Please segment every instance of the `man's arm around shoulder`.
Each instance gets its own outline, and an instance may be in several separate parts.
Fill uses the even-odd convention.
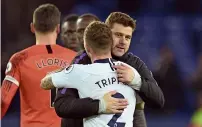
[[[130,57],[126,60],[126,64],[127,63],[133,67],[138,71],[140,75],[142,80],[142,84],[140,90],[136,92],[138,92],[138,93],[145,103],[147,105],[152,108],[162,108],[164,106],[164,102],[165,102],[163,93],[161,89],[158,85],[151,72],[147,67],[145,63],[139,58],[136,56],[132,54],[129,54],[128,57]]]
[[[63,118],[83,118],[91,116],[96,115],[98,114],[99,106],[99,100],[94,100],[90,98],[86,98],[80,99],[78,93],[79,92],[75,89],[65,88],[58,90],[54,105],[57,115]],[[79,52],[78,54],[72,62],[72,63],[83,64],[90,64],[89,62],[90,60],[85,51],[81,51],[83,52]],[[82,84],[80,85],[84,85],[86,84]]]
[[[99,106],[99,100],[94,100],[90,98],[87,98],[79,99],[78,91],[75,89],[67,89],[63,88],[65,89],[60,89],[57,93],[56,99],[54,104],[55,110],[58,116],[62,117],[63,118],[83,118],[91,116],[96,115],[98,114]]]

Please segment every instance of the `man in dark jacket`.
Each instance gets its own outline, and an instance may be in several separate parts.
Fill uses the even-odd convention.
[[[151,73],[146,66],[143,61],[142,61],[137,57],[130,53],[126,53],[129,47],[132,35],[128,30],[129,28],[133,26],[133,19],[127,15],[123,13],[116,12],[111,14],[107,19],[106,22],[112,29],[114,44],[112,49],[112,53],[115,59],[122,61],[129,64],[137,70],[141,76],[142,82],[140,89],[135,91],[139,94],[137,94],[137,106],[136,110],[134,114],[134,126],[139,127],[146,127],[146,122],[144,118],[139,121],[135,118],[138,117],[145,118],[143,110],[145,105],[142,103],[144,100],[149,107],[158,108],[162,107],[164,103],[164,98],[163,94],[161,90],[158,86]],[[55,109],[57,114],[61,117],[63,117],[62,122],[62,127],[83,127],[82,118],[88,117],[99,114],[99,100],[95,100],[88,98],[78,99],[78,91],[74,89],[63,89],[58,92],[57,97],[55,101]],[[87,64],[91,62],[86,53],[82,52],[75,58],[74,63],[83,64]],[[73,119],[67,119],[71,117]],[[80,85],[85,85],[84,83]],[[140,94],[141,98],[138,96]],[[141,97],[143,100],[142,102]],[[108,101],[110,100],[105,100]]]

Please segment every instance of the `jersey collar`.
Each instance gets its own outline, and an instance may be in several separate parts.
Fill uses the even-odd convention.
[[[108,59],[99,59],[94,61],[94,63],[109,63],[115,61],[111,58],[106,58]]]

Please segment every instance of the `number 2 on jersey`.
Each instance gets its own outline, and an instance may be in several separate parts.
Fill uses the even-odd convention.
[[[58,89],[56,88],[52,89],[50,91],[50,107],[53,108],[54,107],[54,103],[57,92]]]
[[[123,114],[121,113],[113,115],[112,119],[111,119],[107,125],[111,127],[125,127],[125,123],[117,122],[118,118]],[[121,93],[117,93],[114,95],[112,95],[112,97],[117,98],[124,98],[124,97]]]

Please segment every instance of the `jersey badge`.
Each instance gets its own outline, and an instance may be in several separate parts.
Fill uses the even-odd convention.
[[[65,72],[66,74],[71,72],[73,70],[74,66],[75,65],[72,65],[68,66],[65,70]]]
[[[12,68],[12,63],[10,62],[8,62],[6,70],[6,73],[10,72]]]

